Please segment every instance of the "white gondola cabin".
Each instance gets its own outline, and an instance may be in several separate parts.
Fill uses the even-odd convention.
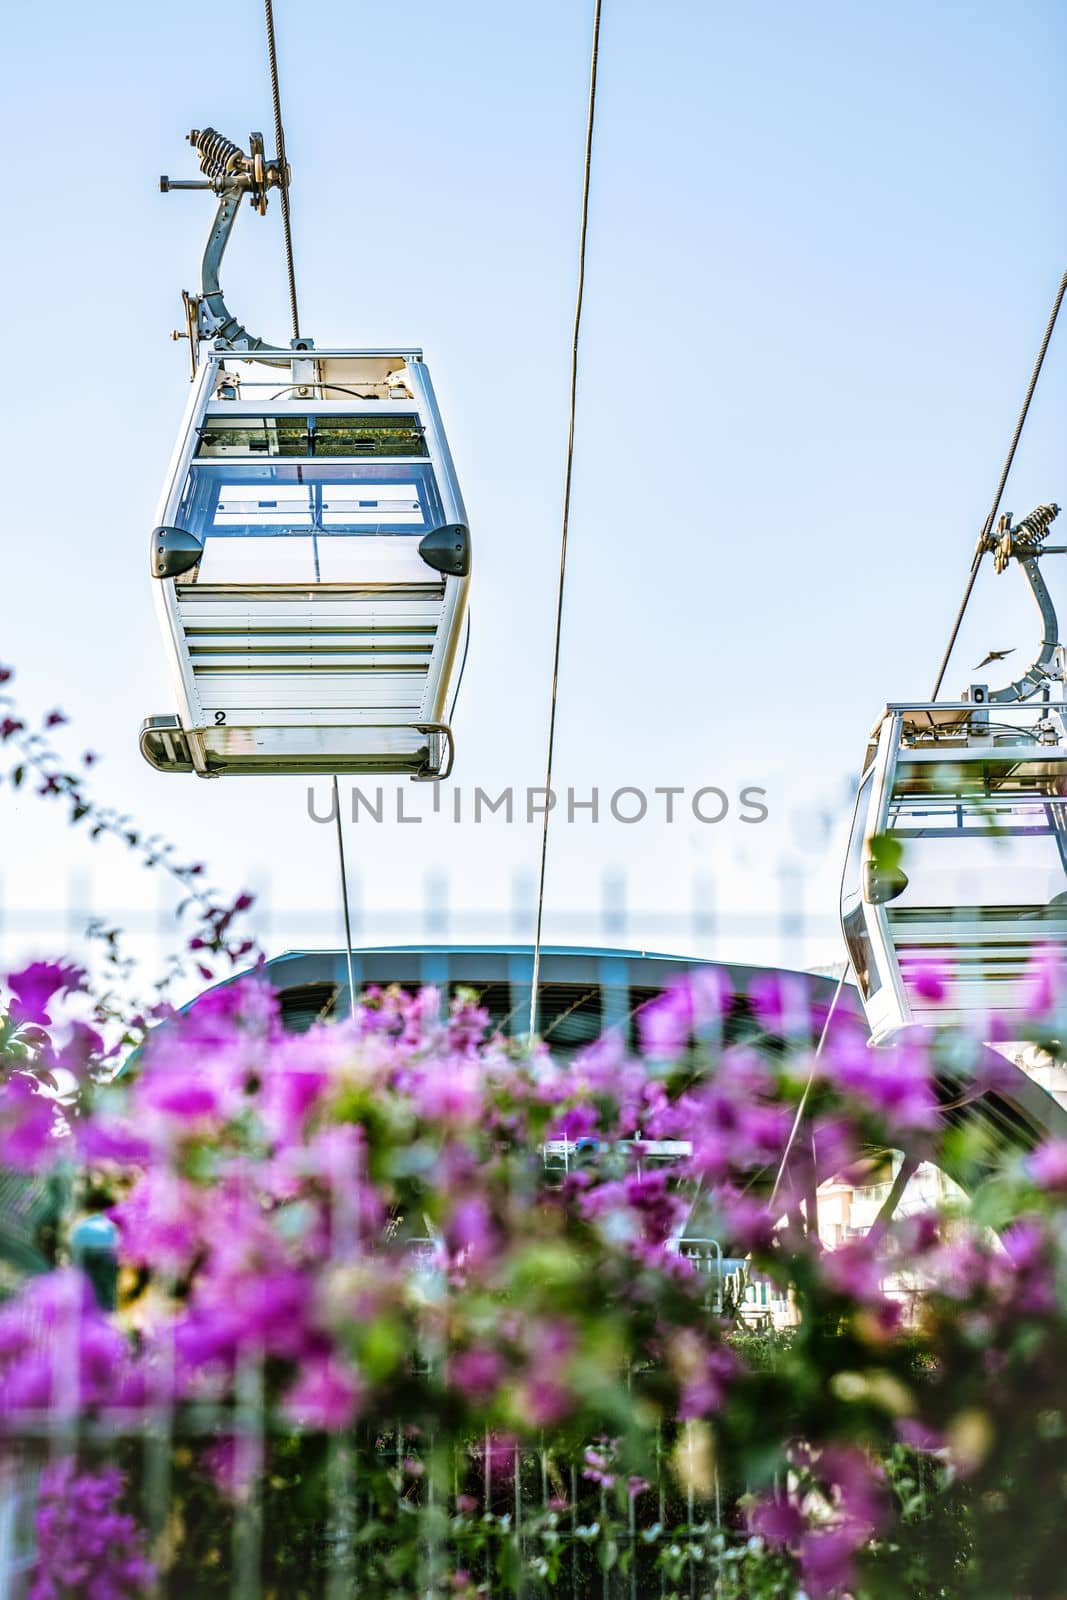
[[[204,350],[152,534],[151,569],[173,673],[178,713],[145,721],[141,752],[160,771],[229,774],[403,773],[429,778],[447,775],[452,759],[450,716],[465,622],[470,556],[466,516],[426,365],[417,350]]]
[[[870,735],[861,774],[841,892],[842,931],[874,1041],[882,1043],[912,1025],[975,1025],[990,1040],[1014,1039],[1024,1034],[1035,958],[1067,959],[1067,662],[1053,603],[1039,566],[1041,558],[1067,551],[1044,543],[1060,508],[1049,502],[1013,526],[1010,512],[980,542],[979,555],[992,552],[998,574],[1016,562],[1028,582],[1042,622],[1042,642],[1034,662],[1016,680],[997,690],[975,682],[961,701],[888,705]],[[1013,652],[990,652],[983,665]]]
[[[842,930],[875,1041],[882,1042],[910,1025],[967,1024],[996,1016],[1000,1038],[1025,1022],[1028,978],[1035,955],[1050,951],[1067,958],[1067,738],[1062,705],[993,705],[962,701],[888,706],[872,733],[864,765],[841,895]]]

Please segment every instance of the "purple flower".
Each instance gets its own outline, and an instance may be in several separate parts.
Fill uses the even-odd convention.
[[[566,1140],[572,1143],[588,1138],[596,1132],[599,1120],[596,1108],[587,1104],[581,1104],[570,1108],[552,1124],[548,1137],[552,1140]]]
[[[839,1526],[807,1531],[802,1535],[799,1546],[800,1566],[805,1588],[814,1600],[825,1600],[840,1593],[852,1580],[857,1549],[867,1542],[867,1536],[850,1527]]]
[[[78,1151],[89,1163],[112,1162],[122,1166],[146,1166],[153,1153],[152,1143],[125,1121],[96,1119],[76,1123],[73,1129]]]
[[[930,1060],[922,1043],[905,1043],[891,1050],[874,1050],[864,1043],[859,1036],[850,1031],[832,1039],[826,1056],[831,1079],[846,1094],[861,1102],[866,1110],[884,1121],[894,1130],[925,1131],[937,1126],[937,1103]]]
[[[253,976],[249,976],[215,988],[198,998],[181,1019],[183,1037],[187,1043],[233,1045],[242,1033],[277,1040],[281,1038],[280,1005],[277,996],[268,984]]]
[[[486,1492],[503,1490],[513,1483],[515,1474],[517,1446],[518,1441],[512,1433],[504,1431],[495,1431],[487,1436],[484,1446],[479,1450],[476,1459],[486,1481]]]
[[[429,1062],[412,1077],[412,1091],[419,1115],[429,1121],[443,1123],[456,1128],[475,1127],[483,1112],[482,1084],[479,1063],[461,1058],[445,1059],[437,1058]]]
[[[920,998],[934,1004],[938,1004],[946,1000],[953,978],[953,970],[948,961],[943,958],[927,955],[921,955],[909,960],[907,969],[908,984]]]
[[[662,1243],[672,1235],[685,1209],[685,1201],[671,1188],[666,1172],[658,1170],[631,1177],[625,1183],[625,1194],[628,1205],[640,1218],[643,1236],[650,1243]]]
[[[1027,1159],[1027,1168],[1032,1179],[1040,1187],[1052,1193],[1067,1193],[1067,1140],[1054,1138],[1039,1145]]]
[[[746,1255],[752,1252],[766,1252],[774,1241],[777,1218],[764,1201],[754,1195],[724,1186],[716,1189],[713,1198],[716,1232],[724,1246],[729,1246],[731,1251]]]
[[[1039,1023],[1048,1019],[1055,1014],[1060,996],[1064,988],[1064,968],[1060,953],[1053,947],[1039,947],[1032,959],[1026,974],[1020,999],[1020,1003],[1025,1015],[1032,1021]]]
[[[812,1126],[810,1142],[813,1152],[816,1171],[821,1181],[842,1174],[856,1161],[860,1153],[860,1142],[850,1121],[846,1117],[824,1116]]]
[[[618,1441],[603,1440],[595,1447],[590,1447],[585,1450],[582,1477],[606,1489],[614,1487],[617,1474],[613,1469],[615,1465],[615,1454]]]
[[[755,976],[748,986],[748,998],[754,1012],[762,1027],[770,1032],[792,1038],[809,1036],[812,1028],[811,994],[809,981],[799,974],[768,972]]]
[[[898,1420],[896,1427],[900,1440],[915,1450],[930,1453],[944,1449],[945,1442],[943,1434],[917,1419],[904,1417]]]
[[[821,1449],[817,1461],[817,1475],[831,1492],[840,1517],[869,1538],[885,1517],[886,1508],[883,1470],[862,1450],[849,1445],[829,1444]]]
[[[732,990],[726,975],[716,968],[695,968],[688,973],[673,980],[661,994],[641,1007],[637,1013],[638,1030],[644,1053],[654,1060],[672,1061],[681,1057],[694,1033],[699,1036],[719,1024],[732,999]]]
[[[692,1002],[688,987],[676,982],[661,994],[641,1007],[637,1013],[637,1022],[642,1049],[651,1060],[674,1061],[683,1055],[691,1037],[693,1025]]]
[[[272,1133],[279,1142],[287,1145],[299,1142],[302,1129],[312,1112],[318,1106],[330,1083],[330,1075],[314,1060],[303,1063],[296,1057],[291,1064],[283,1059],[276,1068],[268,1067],[262,1094],[263,1114]]]
[[[462,996],[458,996],[451,1003],[448,1021],[448,1039],[451,1049],[461,1056],[473,1053],[484,1038],[490,1022],[490,1014],[485,1008]]]
[[[220,1233],[215,1236],[213,1257],[198,1277],[195,1295],[175,1330],[176,1345],[184,1378],[194,1389],[201,1369],[214,1366],[225,1372],[232,1371],[247,1352],[261,1352],[264,1356],[296,1361],[316,1352],[317,1344],[306,1275],[297,1268],[270,1259],[280,1253],[264,1230],[259,1237],[249,1218],[230,1215],[233,1243]],[[220,1224],[226,1225],[225,1211]]]
[[[51,1073],[68,1073],[79,1082],[84,1082],[98,1067],[105,1054],[105,1045],[101,1035],[93,1028],[78,1019],[69,1024],[64,1042],[60,1046],[50,1043],[42,1050],[41,1063]]]
[[[1049,1316],[1055,1312],[1057,1305],[1054,1259],[1050,1241],[1038,1219],[1023,1217],[1004,1230],[1001,1240],[1014,1272],[1012,1299],[1013,1309],[1018,1313]]]
[[[675,1360],[682,1373],[677,1415],[683,1422],[713,1415],[723,1409],[729,1383],[736,1378],[742,1366],[734,1352],[719,1344],[703,1350],[698,1341],[686,1339],[676,1346]]]
[[[61,1153],[59,1141],[55,1138],[56,1116],[54,1101],[36,1088],[32,1080],[21,1074],[15,1074],[0,1086],[0,1166],[6,1165],[21,1171],[32,1172],[44,1162],[54,1159]]]
[[[137,1180],[130,1193],[111,1213],[122,1234],[122,1259],[171,1276],[182,1277],[208,1243],[234,1233],[239,1225],[225,1212],[217,1195],[178,1176],[164,1160],[153,1161]]]
[[[493,1251],[496,1233],[486,1200],[479,1194],[470,1194],[457,1200],[453,1206],[443,1231],[446,1244],[451,1256],[467,1265],[476,1266],[483,1264]]]
[[[51,1020],[47,1008],[54,994],[74,992],[84,989],[85,972],[74,965],[45,962],[33,962],[23,969],[8,976],[7,983],[14,997],[10,1012],[11,1018],[17,1025],[26,1023],[50,1026]]]
[[[829,1445],[816,1452],[803,1442],[790,1450],[791,1465],[801,1480],[796,1490],[763,1495],[748,1513],[749,1530],[798,1556],[805,1589],[816,1600],[826,1600],[839,1593],[852,1581],[855,1553],[871,1539],[883,1520],[886,1508],[882,1474],[860,1450],[845,1446]],[[814,1492],[822,1503],[822,1513],[817,1523],[807,1521],[813,1513],[810,1496]]]
[[[69,1419],[96,1407],[137,1408],[144,1403],[145,1385],[125,1337],[99,1312],[89,1281],[77,1270],[64,1269],[31,1281],[18,1297],[0,1311],[0,1420],[11,1419],[17,1428],[19,1415],[27,1411],[50,1410],[59,1421]]]
[[[258,1463],[257,1443],[254,1439],[229,1437],[221,1439],[204,1449],[201,1456],[202,1463],[220,1495],[232,1502],[240,1502],[246,1499],[256,1478]]]
[[[181,1076],[149,1071],[139,1087],[138,1099],[141,1107],[186,1125],[218,1118],[222,1115],[222,1103],[219,1089],[205,1081],[198,1075]]]
[[[885,1267],[868,1238],[849,1239],[832,1250],[825,1251],[820,1258],[824,1280],[835,1292],[850,1299],[863,1303],[881,1300]]]
[[[126,1484],[122,1474],[112,1469],[80,1472],[72,1458],[62,1459],[47,1466],[41,1475],[36,1516],[37,1555],[28,1600],[59,1600],[75,1593],[89,1600],[132,1600],[149,1593],[155,1582],[156,1571],[146,1555],[146,1535],[131,1516],[121,1513],[118,1508]]]
[[[765,1494],[757,1499],[748,1512],[746,1519],[750,1532],[773,1545],[787,1547],[796,1545],[806,1526],[803,1517],[795,1504],[784,1494]]]
[[[575,1408],[576,1397],[571,1389],[557,1378],[543,1371],[535,1371],[521,1386],[518,1402],[524,1421],[530,1426],[541,1428],[558,1426]]]
[[[505,1371],[505,1364],[502,1356],[494,1349],[481,1345],[453,1354],[448,1363],[449,1382],[462,1393],[469,1403],[476,1405],[484,1405],[493,1397]]]
[[[284,1414],[298,1426],[330,1432],[342,1432],[352,1424],[358,1412],[362,1390],[356,1375],[328,1354],[305,1359],[295,1381],[286,1393],[283,1404]]]

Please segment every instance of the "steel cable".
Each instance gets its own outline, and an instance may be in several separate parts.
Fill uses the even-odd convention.
[[[1006,459],[997,486],[993,502],[974,553],[968,581],[937,676],[931,698],[936,702],[953,651],[999,509],[1003,494],[1051,338],[1067,288],[1067,271],[1061,279],[1031,376]]]
[[[289,173],[282,116],[272,0],[264,0],[267,43],[276,143],[276,154],[280,175],[279,189],[285,248],[293,339],[300,340],[299,316],[294,265],[289,196]]]
[[[571,353],[568,421],[559,568],[555,622],[542,834],[541,841],[530,1003],[530,1037],[536,1033],[545,885],[557,706],[562,624],[573,469],[579,348],[585,281],[592,151],[595,119],[601,0],[594,0],[591,53],[578,256],[578,277]]]
[[[300,331],[289,199],[289,170],[285,142],[272,0],[264,0],[266,33],[276,144],[276,154],[280,175],[279,189],[282,218],[293,340],[300,341]],[[332,788],[345,935],[345,951],[350,1013],[355,1007],[351,922],[338,777],[333,775]]]

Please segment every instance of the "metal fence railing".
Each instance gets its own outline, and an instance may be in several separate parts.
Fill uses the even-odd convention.
[[[697,877],[692,884],[689,906],[660,908],[635,903],[625,873],[604,873],[599,894],[586,908],[550,908],[545,925],[549,943],[666,952],[704,958],[802,969],[837,962],[843,953],[833,905],[808,905],[798,873],[782,872],[777,893],[757,907],[719,905],[711,882]],[[157,905],[114,906],[104,889],[82,872],[71,873],[52,903],[21,904],[9,898],[0,876],[0,970],[42,952],[81,955],[88,925],[99,919],[122,930],[128,951],[155,974],[183,941],[169,888]],[[427,874],[419,901],[410,905],[376,904],[366,898],[359,873],[350,874],[349,893],[353,943],[358,946],[529,942],[533,927],[532,887],[524,874],[512,881],[510,904],[475,908],[455,903],[452,881],[443,873]],[[251,885],[258,898],[248,925],[268,955],[291,949],[336,947],[343,942],[341,908],[280,908],[272,902],[269,881]]]
[[[375,1592],[375,1578],[389,1567],[391,1526],[414,1513],[423,1519],[418,1594],[437,1597],[442,1574],[474,1559],[489,1594],[523,1596],[543,1594],[621,1600],[707,1592],[701,1575],[729,1558],[731,1509],[737,1502],[705,1464],[686,1474],[684,1452],[695,1448],[683,1425],[660,1428],[649,1478],[620,1495],[613,1480],[612,1443],[604,1436],[562,1449],[548,1434],[535,1447],[501,1435],[436,1439],[410,1427],[361,1424],[330,1442],[325,1496],[298,1534],[302,1594],[321,1592],[324,1600]],[[230,1512],[226,1552],[231,1600],[262,1600],[279,1592],[268,1549],[272,1515],[268,1492],[273,1451],[301,1435],[271,1411],[264,1361],[252,1347],[242,1351],[231,1400],[176,1403],[166,1381],[166,1351],[157,1351],[161,1379],[140,1403],[107,1411],[79,1407],[84,1318],[97,1315],[74,1290],[52,1301],[27,1333],[50,1367],[50,1405],[5,1418],[0,1466],[0,1600],[27,1600],[37,1564],[34,1535],[36,1492],[44,1466],[77,1453],[122,1466],[134,1484],[133,1505],[148,1542],[157,1549],[174,1517],[175,1462],[206,1447],[232,1449],[235,1462],[243,1459],[250,1489]],[[717,1239],[683,1236],[677,1248],[708,1281],[708,1314],[721,1315],[728,1275]],[[440,1272],[437,1239],[410,1238],[402,1248],[419,1271]],[[158,1592],[169,1600],[186,1600],[189,1591],[163,1574]],[[546,1168],[575,1154],[572,1148],[545,1152]],[[392,1505],[383,1505],[383,1482],[392,1486]]]

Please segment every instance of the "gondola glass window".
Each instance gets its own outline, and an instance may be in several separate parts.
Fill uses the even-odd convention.
[[[225,419],[204,426],[178,511],[177,523],[202,541],[205,553],[190,580],[202,584],[261,583],[302,584],[358,581],[370,575],[367,549],[355,542],[369,536],[421,537],[444,520],[441,503],[421,432],[414,417],[358,418],[347,415]]]
[[[887,833],[902,844],[907,885],[889,901],[890,918],[899,925],[919,925],[950,917],[993,919],[1002,916],[1067,922],[1067,802],[1062,795],[1051,791],[1047,779],[1030,775],[1022,762],[1007,773],[986,772],[987,788],[961,782],[951,774],[929,791],[893,792],[887,822]]]

